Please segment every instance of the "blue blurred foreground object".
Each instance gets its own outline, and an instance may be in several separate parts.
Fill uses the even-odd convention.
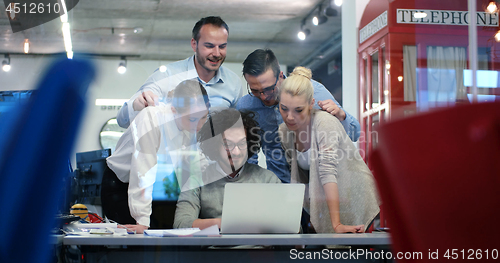
[[[19,112],[7,113],[17,117],[2,121],[0,129],[2,136],[0,143],[0,211],[2,211],[2,233],[0,237],[0,262],[48,262],[53,245],[49,241],[51,230],[55,225],[55,215],[61,194],[62,178],[68,174],[68,161],[85,107],[85,95],[89,86],[95,75],[94,67],[87,61],[70,60],[64,59],[53,64],[45,74],[38,86],[36,92]]]
[[[453,262],[468,262],[472,259],[489,262],[498,262],[500,250],[500,229],[498,222],[500,215],[500,197],[498,188],[500,184],[500,102],[460,106],[416,116],[386,124],[379,129],[379,144],[370,159],[386,214],[392,240],[393,255],[411,252],[412,256],[397,262],[446,262],[449,258]],[[421,258],[416,257],[420,251]]]

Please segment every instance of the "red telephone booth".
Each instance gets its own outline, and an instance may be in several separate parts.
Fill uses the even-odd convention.
[[[359,81],[360,96],[359,100],[360,112],[359,118],[361,126],[360,150],[365,159],[377,145],[378,139],[376,128],[386,121],[407,116],[420,111],[427,111],[435,108],[451,106],[460,103],[469,103],[471,95],[471,74],[468,60],[469,48],[468,24],[471,19],[468,10],[468,0],[371,0],[365,9],[359,27]],[[499,29],[499,20],[498,11],[491,13],[485,12],[490,0],[477,0],[478,66],[477,84],[478,88],[478,100],[500,100],[500,79],[495,72],[500,66],[500,45],[495,39],[495,35]],[[384,227],[384,219],[380,223]]]
[[[469,103],[471,76],[468,58],[468,24],[471,19],[468,12],[467,0],[371,0],[365,9],[359,27],[359,56],[360,120],[362,135],[360,139],[360,149],[366,158],[377,144],[376,127],[385,121],[438,107],[444,107],[462,103]],[[499,29],[499,20],[498,11],[491,13],[485,12],[490,0],[477,0],[478,64],[478,74],[479,100],[499,99],[498,79],[491,77],[500,66],[500,45],[494,37]],[[480,84],[487,79],[494,84]]]

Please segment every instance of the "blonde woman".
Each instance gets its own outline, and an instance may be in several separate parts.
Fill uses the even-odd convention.
[[[309,213],[311,223],[317,233],[358,233],[365,232],[379,212],[379,203],[373,176],[345,131],[339,120],[326,112],[314,110],[313,88],[310,81],[312,74],[309,69],[302,67],[297,67],[288,78],[284,80],[280,94],[280,112],[284,121],[279,128],[279,133],[282,145],[291,168],[291,182],[308,184],[303,208]]]

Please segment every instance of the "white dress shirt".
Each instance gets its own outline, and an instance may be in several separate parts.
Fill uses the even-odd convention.
[[[182,169],[190,171],[194,175],[201,174],[202,166],[201,156],[196,145],[182,145],[186,141],[193,142],[195,135],[178,129],[169,103],[155,107],[148,107],[140,112],[119,140],[113,155],[107,158],[107,163],[110,169],[114,171],[117,176],[122,182],[129,183],[128,194],[130,214],[138,224],[149,226],[151,211],[153,185],[156,179],[158,163],[171,163],[178,175]],[[183,167],[183,157],[190,156],[189,168]],[[179,184],[182,188],[182,181],[177,174]],[[192,138],[185,139],[186,135]]]

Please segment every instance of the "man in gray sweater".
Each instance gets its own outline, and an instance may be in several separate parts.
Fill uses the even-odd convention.
[[[227,109],[212,113],[199,132],[197,137],[202,151],[212,162],[203,173],[200,179],[190,178],[198,182],[191,182],[200,186],[190,190],[181,192],[177,205],[174,222],[174,228],[187,228],[196,227],[202,229],[214,225],[221,227],[221,221],[224,193],[224,188],[227,183],[281,183],[278,177],[272,172],[257,165],[248,163],[248,158],[259,151],[261,140],[261,131],[251,112],[240,112],[234,109]],[[252,198],[246,195],[241,198]]]

